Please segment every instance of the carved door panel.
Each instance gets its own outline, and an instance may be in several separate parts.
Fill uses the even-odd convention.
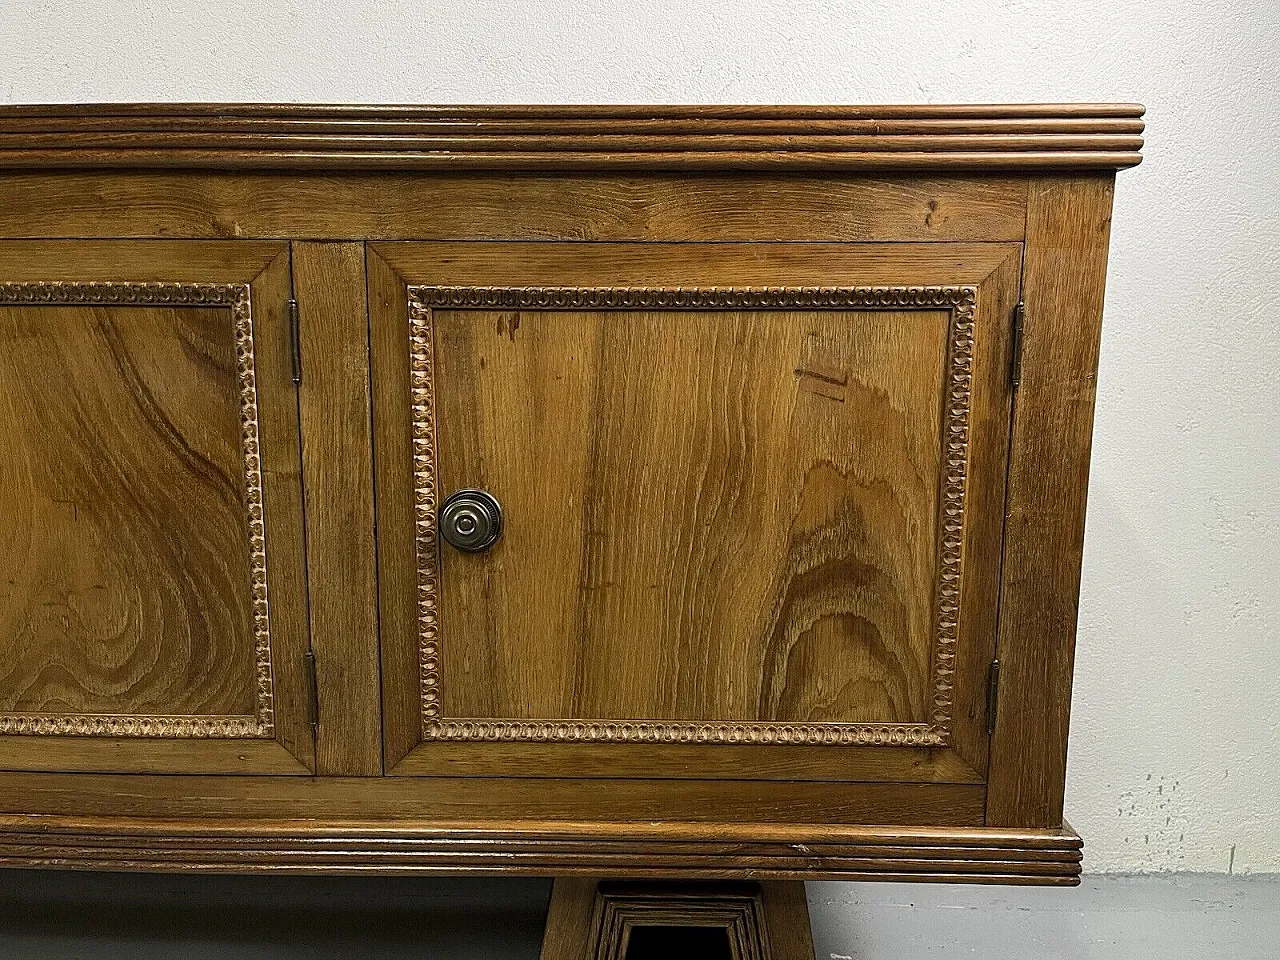
[[[985,690],[994,641],[1009,403],[1008,362],[1020,248],[1012,244],[405,244],[370,246],[387,765],[394,773],[931,782],[982,785],[986,768]],[[482,552],[458,550],[442,538],[446,497],[465,489],[482,489],[502,506],[501,537]],[[462,536],[486,519],[472,512]]]
[[[285,243],[209,242],[6,241],[0,244],[0,424],[5,450],[0,462],[0,769],[186,772],[306,773],[313,754],[304,668],[306,641],[296,396],[290,373],[287,309],[291,280]]]

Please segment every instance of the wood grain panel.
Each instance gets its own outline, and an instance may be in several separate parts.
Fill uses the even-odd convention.
[[[443,714],[448,717],[649,719],[872,723],[927,723],[942,442],[941,392],[948,345],[947,310],[610,312],[448,310],[435,309],[438,435],[441,491],[481,486],[504,502],[510,519],[499,547],[482,555],[442,550],[440,622],[444,644]]]
[[[51,771],[70,773],[108,773],[122,771],[131,774],[304,775],[312,773],[312,739],[305,712],[305,682],[300,665],[293,668],[281,657],[276,658],[280,666],[273,680],[279,695],[276,700],[277,739],[170,739],[123,736],[85,736],[17,735],[0,737],[0,771]],[[0,781],[10,775],[0,772]]]
[[[547,914],[539,960],[595,960],[592,949],[592,920],[599,881],[593,878],[580,878],[562,877],[555,880]]]
[[[761,175],[750,179],[710,174],[695,176],[496,174],[302,176],[270,173],[64,172],[33,174],[0,172],[0,235],[19,237],[157,237],[393,240],[894,241],[1021,240],[1025,221],[1025,180],[1011,178],[833,177]]]
[[[811,960],[815,955],[806,891],[803,883],[785,882],[766,882],[759,885],[770,949],[775,960]]]
[[[258,767],[259,771],[285,773],[314,772],[315,736],[309,722],[310,678],[304,659],[308,623],[303,526],[303,501],[297,392],[292,381],[292,341],[287,300],[292,277],[288,247],[277,243],[274,258],[252,279],[251,290],[255,319],[255,367],[258,390],[260,449],[267,544],[266,557],[269,587],[276,739],[284,751],[307,769],[299,771],[280,758],[278,766]],[[204,767],[189,767],[181,772],[248,772],[252,757],[244,752],[215,757],[202,749],[199,761]],[[147,750],[136,751],[134,761],[143,765],[154,762]]]
[[[974,767],[957,752],[971,737],[957,736],[956,750],[885,746],[809,745],[799,752],[794,744],[682,744],[663,759],[662,776],[673,779],[884,781],[981,784],[985,782],[986,764]],[[430,750],[418,751],[397,766],[397,774],[428,776],[492,776],[495,770],[512,777],[564,777],[571,762],[573,776],[593,778],[642,778],[653,774],[654,756],[625,743],[574,743],[570,760],[562,743],[498,742],[433,742]]]
[[[1025,324],[1020,388],[1015,399],[998,646],[1002,666],[1000,696],[991,753],[988,823],[1015,826],[1058,826],[1062,821],[1069,714],[1094,404],[1113,185],[1111,175],[1076,179],[1049,178],[1032,183],[1024,274]]]
[[[375,775],[382,773],[380,689],[372,463],[364,245],[357,243],[295,243],[292,247],[295,292],[298,302],[303,373],[300,392],[303,462],[306,484],[307,542],[312,649],[315,653],[318,691],[317,762],[320,774]]]
[[[612,832],[644,831],[661,824],[703,823],[702,838],[718,837],[722,824],[734,825],[729,834],[741,840],[750,838],[761,824],[773,825],[796,842],[807,832],[798,828],[806,823],[813,839],[838,824],[929,824],[974,827],[981,822],[985,790],[981,785],[947,784],[840,783],[633,779],[598,780],[501,778],[319,777],[309,778],[226,776],[169,778],[165,777],[15,773],[5,775],[6,790],[0,796],[0,812],[77,816],[93,810],[99,815],[142,818],[259,819],[346,821],[357,831],[383,820],[435,824],[442,832],[527,826],[549,822],[572,822],[602,838],[594,826],[602,821],[629,826]]]
[[[0,623],[8,654],[0,660],[0,714],[256,715],[260,707],[254,646],[243,641],[254,629],[248,562],[250,545],[243,504],[244,476],[234,324],[228,309],[106,305],[80,306],[5,305],[0,310],[5,351],[0,358],[0,378],[7,384],[2,498],[9,521],[3,526]]]
[[[370,323],[370,376],[376,387],[372,392],[375,460],[379,630],[381,659],[384,769],[391,772],[421,740],[421,688],[416,598],[417,578],[414,477],[410,431],[404,413],[411,405],[408,356],[409,316],[406,281],[370,246],[366,254]]]
[[[953,745],[960,759],[985,775],[988,759],[989,733],[987,690],[995,650],[1009,433],[1010,429],[1012,329],[1020,288],[1021,252],[1014,249],[980,286],[974,347],[971,414],[969,421],[970,457],[966,485],[966,512],[969,516],[963,539],[964,571],[959,600],[961,611],[955,668],[953,716]]]
[[[229,249],[105,244],[79,250],[60,246],[67,259],[47,265],[44,244],[0,244],[0,333],[7,345],[1,375],[8,385],[0,411],[8,455],[0,472],[5,508],[0,624],[5,649],[0,687],[0,765],[68,766],[84,769],[214,770],[226,763],[242,771],[301,772],[311,753],[296,723],[297,667],[278,655],[293,648],[301,599],[287,540],[267,564],[268,533],[298,533],[297,467],[292,504],[276,467],[296,460],[296,411],[281,412],[279,386],[269,382],[260,397],[256,345],[270,371],[279,355],[273,335],[257,336],[254,323],[279,318],[266,306],[256,318],[252,305],[258,294],[287,289],[288,265],[280,244],[264,270],[261,244],[247,249],[250,271]],[[175,275],[207,265],[219,281],[238,271],[240,283],[125,281],[136,256],[144,278],[184,252],[194,255]],[[251,739],[238,754],[198,746],[208,737]],[[130,737],[186,740],[187,751],[163,747],[130,748]],[[264,517],[265,490],[281,493],[278,516]],[[276,619],[268,608],[268,582],[281,588]],[[77,269],[92,282],[66,281]],[[101,280],[114,259],[114,282]]]
[[[796,243],[709,243],[692,246],[681,243],[592,243],[574,244],[487,242],[464,243],[390,242],[369,245],[392,270],[412,283],[462,287],[722,287],[924,285],[978,285],[1021,246],[1013,243],[905,243],[883,244]]]
[[[213,240],[197,242],[166,240],[142,241],[118,240],[93,242],[53,239],[0,242],[0,275],[4,282],[27,281],[45,283],[135,283],[240,284],[251,282],[286,249],[278,242]]]

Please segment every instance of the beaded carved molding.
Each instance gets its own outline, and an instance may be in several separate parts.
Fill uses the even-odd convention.
[[[945,746],[950,742],[959,616],[976,292],[973,286],[689,288],[472,287],[412,285],[408,287],[410,376],[417,570],[417,627],[424,740],[483,741],[690,743],[774,743]],[[807,309],[811,310],[942,309],[950,311],[945,383],[939,543],[934,588],[934,624],[929,721],[884,723],[444,718],[441,705],[442,643],[437,600],[439,570],[437,515],[433,309],[582,309],[623,310]]]
[[[256,708],[255,715],[234,715],[14,714],[0,714],[0,734],[169,738],[270,738],[274,736],[274,706],[267,592],[264,511],[250,286],[246,284],[166,283],[89,283],[37,282],[29,283],[0,283],[0,305],[136,305],[164,307],[220,307],[230,309],[234,328],[240,410],[240,437],[244,469],[244,508],[248,535],[253,637],[255,650]]]

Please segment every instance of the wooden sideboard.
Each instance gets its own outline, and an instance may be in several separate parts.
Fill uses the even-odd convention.
[[[607,931],[644,926],[663,890],[637,881],[735,881],[729,890],[698,887],[737,933],[768,926],[778,960],[805,950],[782,945],[800,885],[746,882],[876,878],[1066,884],[1078,880],[1081,843],[1062,818],[1070,689],[1094,392],[1114,171],[1139,163],[1142,108],[1131,105],[840,107],[390,107],[118,105],[0,107],[0,866],[143,870],[512,873],[557,876],[558,938],[600,935],[546,955],[606,954]]]

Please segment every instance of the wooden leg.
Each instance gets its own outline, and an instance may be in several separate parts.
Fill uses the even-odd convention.
[[[815,960],[804,883],[797,881],[696,883],[599,881],[591,879],[560,878],[555,881],[541,955],[542,960],[666,960],[686,956],[715,960]]]

